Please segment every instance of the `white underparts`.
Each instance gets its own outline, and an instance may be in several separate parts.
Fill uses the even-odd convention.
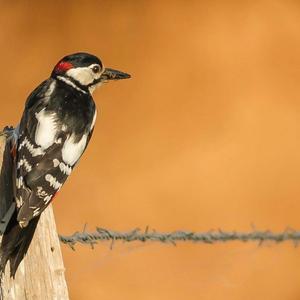
[[[66,140],[62,149],[62,157],[64,162],[69,165],[72,166],[76,163],[84,151],[86,146],[87,140],[87,134],[83,135],[80,141],[79,142],[75,142],[75,135],[70,135]]]
[[[62,81],[75,89],[85,94],[86,94],[88,93],[77,86],[77,85],[70,80],[62,76],[57,76],[57,80],[58,79]]]

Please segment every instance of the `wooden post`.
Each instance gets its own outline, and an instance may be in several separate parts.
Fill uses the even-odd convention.
[[[68,292],[64,274],[65,269],[63,263],[62,255],[52,208],[51,204],[42,214],[28,252],[18,269],[15,279],[9,278],[9,263],[7,265],[4,277],[1,284],[2,300],[19,300],[23,299],[34,300],[69,300]],[[0,220],[2,220],[0,224],[0,232],[4,228],[13,210],[13,194],[12,173],[13,167],[10,152],[10,147],[11,131],[7,131],[6,134],[0,134],[0,167],[1,171],[0,178]]]

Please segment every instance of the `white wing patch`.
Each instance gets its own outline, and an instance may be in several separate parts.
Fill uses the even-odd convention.
[[[23,157],[23,158],[19,160],[17,168],[18,168],[18,169],[22,167],[20,166],[24,166],[27,172],[30,172],[32,169],[32,167],[27,160]]]
[[[35,208],[37,207],[31,207],[29,208],[33,209],[33,215],[34,217],[40,214],[40,207]]]
[[[87,134],[83,135],[80,141],[76,143],[75,142],[75,135],[72,135],[67,138],[64,144],[62,151],[62,157],[64,162],[69,165],[72,166],[76,163],[84,151],[87,141]]]
[[[48,204],[51,200],[53,196],[51,195],[49,195],[45,197],[44,200],[45,204]]]
[[[67,165],[62,162],[60,162],[59,167],[62,173],[67,174],[65,175],[70,175],[72,170],[72,169],[71,167]]]
[[[62,162],[61,162],[57,159],[53,159],[53,164],[55,168],[59,166],[61,172],[67,175],[70,175],[72,170],[72,168],[68,165]]]
[[[23,204],[23,200],[21,196],[15,198],[17,208],[20,208]]]
[[[53,159],[53,164],[55,168],[57,167],[60,163],[58,159]]]
[[[48,114],[43,110],[39,111],[41,112],[35,114],[38,121],[38,122],[35,134],[35,140],[36,144],[40,146],[44,149],[46,149],[52,145],[55,141],[55,138],[57,134],[56,125],[56,118],[55,114]]]
[[[52,198],[53,196],[54,195],[50,195],[44,191],[42,187],[38,187],[37,190],[37,196],[42,199],[44,199],[42,200],[46,203],[44,204],[48,204]]]
[[[39,198],[43,198],[49,195],[43,190],[44,189],[40,186],[37,187],[37,192],[36,193]]]
[[[36,147],[33,145],[31,143],[27,138],[28,137],[25,137],[21,144],[19,146],[19,150],[23,148],[24,147],[26,147],[33,157],[41,155],[44,155],[45,153],[41,147]]]
[[[46,181],[48,181],[50,185],[51,186],[55,189],[59,190],[62,186],[62,184],[61,183],[57,181],[57,179],[50,174],[46,174],[45,177]]]
[[[16,178],[16,187],[19,189],[24,186],[23,176],[19,176],[21,177]]]

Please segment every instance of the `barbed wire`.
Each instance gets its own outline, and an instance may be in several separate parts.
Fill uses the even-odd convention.
[[[97,227],[95,232],[86,232],[86,225],[82,232],[76,232],[69,236],[59,235],[60,241],[75,250],[75,246],[77,243],[90,245],[93,249],[95,244],[106,241],[111,241],[111,249],[116,241],[131,242],[135,241],[144,242],[158,242],[176,245],[177,242],[189,242],[211,244],[219,242],[241,241],[244,242],[257,242],[261,244],[267,241],[270,241],[278,243],[289,241],[293,242],[296,247],[300,241],[300,231],[298,231],[288,228],[282,232],[273,232],[269,230],[261,231],[254,228],[252,231],[244,232],[216,230],[212,230],[205,232],[179,231],[167,232],[158,232],[155,230],[149,230],[148,226],[143,232],[139,228],[126,232],[120,232]]]

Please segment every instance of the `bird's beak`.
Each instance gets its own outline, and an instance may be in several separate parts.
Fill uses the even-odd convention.
[[[102,82],[106,82],[110,80],[116,80],[127,79],[131,77],[132,76],[128,74],[120,71],[108,68],[105,68],[104,72],[101,74],[100,81]]]

